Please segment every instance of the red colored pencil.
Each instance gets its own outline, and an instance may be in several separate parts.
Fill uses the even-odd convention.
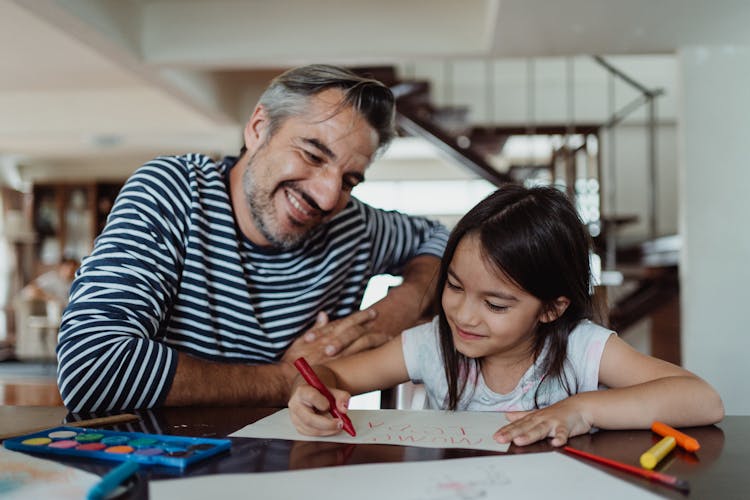
[[[571,454],[583,457],[599,463],[655,481],[678,489],[685,492],[689,492],[689,485],[687,481],[670,475],[640,468],[596,455],[566,446],[562,449]]]
[[[294,363],[294,365],[308,384],[312,386],[328,399],[330,408],[329,411],[335,418],[340,418],[343,424],[343,429],[352,436],[356,436],[356,432],[351,421],[347,415],[343,413],[336,407],[336,403],[334,397],[327,388],[321,381],[303,357],[299,357]]]

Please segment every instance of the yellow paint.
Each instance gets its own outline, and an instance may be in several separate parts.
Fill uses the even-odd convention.
[[[49,444],[52,440],[50,438],[44,437],[39,437],[35,438],[32,438],[24,440],[21,444],[33,446],[41,446]]]

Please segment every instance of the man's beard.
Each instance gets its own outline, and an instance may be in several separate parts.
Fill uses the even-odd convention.
[[[280,230],[281,225],[273,201],[274,190],[283,189],[283,184],[277,186],[272,190],[263,189],[256,185],[253,170],[253,164],[260,149],[248,160],[248,164],[243,176],[243,190],[249,208],[250,214],[256,227],[272,246],[284,250],[289,250],[295,247],[308,237],[314,228],[310,228],[296,232],[282,234]]]

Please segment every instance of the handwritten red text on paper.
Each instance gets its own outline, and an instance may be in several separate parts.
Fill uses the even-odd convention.
[[[370,420],[367,425],[373,432],[367,438],[367,442],[378,443],[397,443],[401,444],[418,443],[448,444],[459,445],[476,445],[483,441],[485,437],[473,436],[465,427],[456,425],[446,426],[431,425],[415,426],[411,424],[389,424],[383,421]]]

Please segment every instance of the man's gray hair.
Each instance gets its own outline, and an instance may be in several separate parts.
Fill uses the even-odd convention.
[[[359,112],[378,135],[378,151],[385,149],[395,135],[394,117],[395,113],[395,99],[390,89],[377,80],[360,76],[349,70],[338,66],[317,64],[293,68],[274,78],[257,103],[263,106],[269,118],[269,137],[273,135],[287,118],[301,115],[306,111],[310,97],[331,88],[339,89],[344,93],[339,109],[350,106]]]

